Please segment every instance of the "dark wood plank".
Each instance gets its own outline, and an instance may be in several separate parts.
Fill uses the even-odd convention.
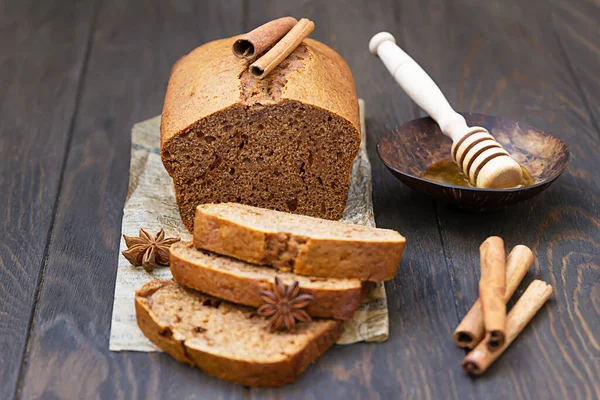
[[[262,7],[258,1],[251,2],[248,29],[268,19],[289,14],[298,17],[307,17],[315,21],[316,27],[311,37],[329,44],[345,58],[354,74],[358,95],[366,100],[368,144],[373,170],[375,212],[378,226],[395,229],[407,236],[407,246],[396,278],[386,285],[390,315],[390,337],[386,343],[336,346],[302,376],[298,383],[276,390],[251,390],[252,398],[274,397],[297,398],[386,398],[469,398],[473,396],[469,380],[464,377],[458,367],[464,353],[452,345],[450,333],[457,321],[452,288],[443,253],[432,201],[411,191],[395,180],[378,159],[375,148],[378,139],[401,122],[416,117],[413,105],[400,92],[387,72],[383,71],[379,61],[368,52],[368,42],[371,36],[379,30],[391,29],[398,25],[398,2],[389,1],[373,2],[350,0],[342,3],[309,1],[296,3],[264,1]]]
[[[44,260],[49,232],[51,228],[58,190],[78,92],[78,86],[85,57],[92,14],[91,1],[82,1],[72,5],[56,0],[42,2],[1,0],[0,5],[0,86],[3,92],[0,101],[0,208],[2,227],[0,231],[0,337],[0,398],[7,399],[14,395],[25,347]]]
[[[600,138],[600,78],[598,74],[600,67],[600,29],[598,28],[600,19],[600,3],[592,0],[581,0],[576,2],[561,0],[553,0],[553,25],[557,34],[575,84],[581,95],[584,105],[591,115],[591,123]]]
[[[534,199],[493,213],[471,214],[445,206],[437,207],[441,231],[454,281],[460,316],[464,315],[478,295],[478,246],[488,235],[500,235],[510,247],[522,242],[531,247],[539,258],[525,283],[537,277],[554,285],[554,296],[514,345],[484,377],[474,381],[477,397],[494,398],[594,398],[600,396],[597,365],[592,362],[600,356],[597,334],[600,330],[599,301],[600,260],[599,255],[600,234],[597,207],[600,190],[600,178],[597,173],[600,145],[593,123],[553,32],[552,9],[542,2],[464,0],[451,2],[438,1],[402,3],[399,24],[402,28],[406,50],[439,82],[450,100],[459,110],[494,114],[522,121],[554,133],[567,143],[574,156],[567,172],[545,193]]]
[[[593,165],[599,147],[589,112],[552,31],[553,15],[543,2],[438,2],[365,2],[349,0],[337,5],[329,2],[246,2],[247,20],[242,24],[243,3],[237,1],[201,3],[183,0],[161,5],[107,0],[101,7],[53,232],[45,276],[20,394],[25,398],[50,397],[66,398],[209,397],[241,397],[464,398],[475,397],[553,398],[598,397],[593,360],[598,358],[598,280],[597,219],[598,178]],[[310,17],[318,24],[313,36],[331,45],[347,59],[354,73],[360,98],[366,98],[370,153],[373,164],[374,196],[378,225],[399,230],[409,239],[398,277],[388,285],[392,337],[386,343],[337,346],[303,375],[298,383],[278,390],[247,390],[212,379],[161,354],[109,353],[108,339],[121,214],[127,183],[130,126],[135,122],[159,113],[170,67],[177,58],[202,42],[246,30],[268,19],[287,14]],[[487,216],[467,214],[439,205],[397,183],[383,167],[374,152],[377,139],[398,124],[421,114],[405,97],[378,60],[369,55],[365,47],[372,34],[384,28],[395,33],[398,40],[436,79],[458,109],[506,115],[547,129],[565,140],[576,157],[567,174],[544,196]],[[515,345],[482,380],[472,381],[459,370],[462,352],[454,347],[449,336],[458,321],[476,296],[477,245],[490,233],[503,235],[511,245],[525,242],[537,252],[536,274],[556,286],[555,296]]]
[[[200,2],[193,0],[163,2],[104,0],[99,10],[87,69],[59,201],[44,281],[34,322],[30,347],[22,381],[21,398],[100,398],[107,399],[130,398],[218,398],[239,397],[244,389],[206,376],[193,369],[180,364],[164,354],[128,353],[110,353],[108,344],[122,211],[127,188],[130,147],[130,129],[134,123],[160,113],[170,69],[177,59],[201,43],[241,31],[241,3],[237,1]]]

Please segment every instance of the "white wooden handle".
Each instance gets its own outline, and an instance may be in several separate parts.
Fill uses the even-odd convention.
[[[423,69],[406,53],[396,45],[395,38],[389,32],[381,32],[372,37],[369,43],[369,50],[380,58],[397,82],[412,99],[437,122],[444,134],[456,142],[467,132],[468,127],[464,118],[454,111],[441,91],[435,83]]]

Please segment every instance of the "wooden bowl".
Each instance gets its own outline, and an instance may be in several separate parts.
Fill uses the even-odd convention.
[[[382,138],[377,145],[378,155],[389,170],[402,182],[415,190],[423,192],[442,202],[457,205],[462,208],[477,211],[491,210],[527,199],[543,191],[560,176],[567,166],[570,154],[565,144],[560,140],[547,133],[528,125],[499,117],[471,113],[463,114],[469,126],[481,126],[486,128],[496,139],[533,177],[534,184],[523,188],[501,189],[490,189],[469,187],[438,183],[420,177],[432,164],[445,159],[450,159],[451,140],[443,135],[435,121],[428,117],[409,121]]]

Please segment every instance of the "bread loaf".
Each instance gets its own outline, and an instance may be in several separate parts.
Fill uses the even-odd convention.
[[[233,55],[231,50],[235,37],[206,43],[180,59],[173,67],[166,94],[161,122],[161,155],[165,168],[173,179],[178,206],[185,226],[192,232],[195,207],[204,203],[235,202],[330,219],[339,219],[344,209],[349,183],[350,168],[360,145],[358,104],[352,76],[347,64],[335,51],[315,40],[307,39],[270,74],[260,81],[247,72],[248,62]]]
[[[186,242],[179,242],[172,245],[170,249],[170,266],[174,279],[180,284],[228,301],[258,308],[264,303],[259,294],[259,290],[270,290],[276,275],[280,278],[286,286],[297,280],[302,294],[311,294],[314,298],[306,310],[313,317],[333,318],[343,320],[350,319],[360,304],[361,294],[361,282],[357,279],[344,279],[309,277],[301,276],[288,272],[279,272],[272,268],[250,264],[246,262],[195,249],[192,243]]]
[[[256,315],[255,309],[232,304],[183,287],[172,281],[155,280],[144,285],[136,293],[135,302],[137,323],[144,334],[155,344],[179,361],[199,368],[206,373],[221,379],[247,386],[278,386],[295,381],[301,373],[340,338],[342,331],[342,322],[331,320],[314,320],[309,323],[298,324],[296,333],[281,331],[270,333],[268,320]]]
[[[300,275],[339,278],[357,278],[362,280],[379,281],[391,279],[395,276],[405,243],[405,238],[396,231],[349,224],[270,210],[234,203],[206,204],[197,207],[193,242],[196,247],[237,258],[255,264],[270,265],[280,270],[293,272]]]

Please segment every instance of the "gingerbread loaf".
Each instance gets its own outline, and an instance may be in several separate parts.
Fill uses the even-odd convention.
[[[168,84],[161,121],[161,155],[164,166],[173,179],[177,201],[182,219],[187,229],[192,232],[196,205],[207,203],[234,202],[329,219],[340,219],[344,209],[350,180],[350,169],[360,144],[358,103],[351,72],[343,59],[329,47],[315,40],[306,39],[264,79],[258,79],[248,71],[249,61],[235,57],[231,49],[236,37],[206,43],[179,60],[173,68]]]

